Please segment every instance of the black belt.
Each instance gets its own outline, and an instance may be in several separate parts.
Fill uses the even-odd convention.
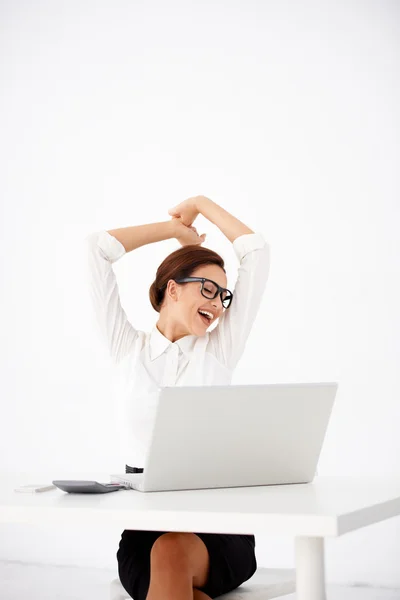
[[[133,467],[126,465],[125,466],[125,473],[143,473],[144,469],[142,468]]]

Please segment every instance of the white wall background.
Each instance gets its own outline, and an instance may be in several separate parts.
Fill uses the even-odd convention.
[[[339,390],[319,466],[319,474],[400,474],[400,416],[398,358],[400,353],[399,206],[400,7],[395,1],[278,2],[247,0],[200,1],[24,1],[1,2],[0,186],[1,334],[0,361],[1,377],[0,470],[51,471],[55,478],[68,469],[112,472],[121,465],[113,422],[112,372],[96,328],[85,277],[84,237],[91,231],[168,220],[168,209],[191,195],[205,194],[265,236],[271,245],[271,270],[265,298],[233,383],[339,381]],[[73,530],[1,525],[0,559],[114,567],[120,530]],[[327,581],[400,586],[400,520],[394,519],[327,542]],[[140,248],[115,265],[123,304],[131,320],[141,329],[149,329],[158,317],[149,303],[147,290],[162,259],[180,245],[174,239]],[[259,566],[293,566],[292,539],[259,537],[256,533]],[[194,225],[208,236],[205,244],[226,257],[230,285],[234,285],[237,265],[231,245],[215,226],[200,216]]]

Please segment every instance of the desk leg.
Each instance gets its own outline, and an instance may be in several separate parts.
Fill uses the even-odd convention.
[[[324,554],[324,537],[295,537],[295,544],[296,582],[296,600],[326,600],[325,577]]]

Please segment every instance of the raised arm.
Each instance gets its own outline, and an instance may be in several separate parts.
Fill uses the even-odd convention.
[[[233,243],[239,236],[247,234],[253,234],[254,231],[222,207],[207,197],[200,196],[196,203],[197,208],[202,215],[218,227],[223,234]]]
[[[186,225],[190,225],[199,213],[218,227],[223,234],[232,242],[234,251],[239,261],[238,275],[230,307],[224,311],[216,327],[210,332],[207,350],[214,355],[219,361],[233,371],[243,353],[246,343],[259,309],[269,274],[270,264],[270,247],[261,232],[255,232],[223,208],[205,196],[198,196],[188,199],[168,211],[174,217],[179,217]]]
[[[175,237],[175,224],[171,221],[167,221],[149,224],[139,225],[109,230],[106,232],[113,236],[123,245],[125,250],[127,253],[144,245],[168,239]]]
[[[243,353],[250,333],[259,310],[269,274],[270,264],[270,248],[261,232],[255,232],[223,208],[208,198],[199,198],[198,208],[201,214],[217,226],[226,237],[232,242],[234,251],[239,261],[238,275],[233,294],[233,299],[229,308],[222,314],[216,327],[211,331],[209,340],[208,349],[221,362],[231,370],[235,368]]]
[[[112,264],[118,260],[127,253],[143,245],[175,237],[176,224],[171,221],[140,225],[92,233],[86,237],[88,264],[88,273],[89,287],[97,321],[111,357],[116,364],[126,355],[131,352],[138,337],[138,330],[129,322],[125,312],[121,305],[118,285]]]

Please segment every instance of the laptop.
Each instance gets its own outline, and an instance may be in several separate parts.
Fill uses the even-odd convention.
[[[111,482],[122,482],[128,487],[141,492],[185,490],[287,484],[310,483],[314,477],[338,386],[336,382],[309,383],[159,387],[153,430],[142,473],[118,474],[111,475]]]

